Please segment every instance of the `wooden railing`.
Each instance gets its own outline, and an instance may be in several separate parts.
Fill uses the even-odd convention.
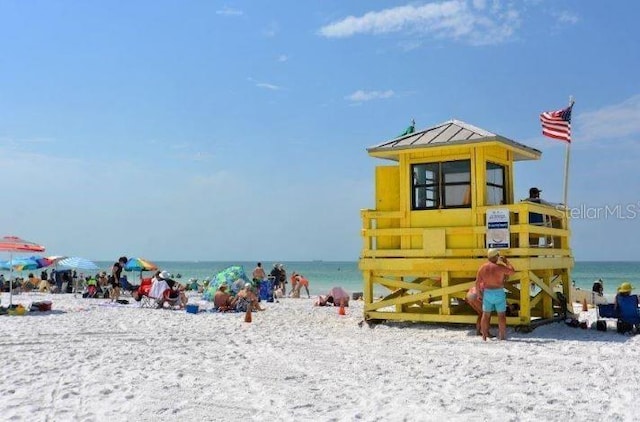
[[[409,212],[395,211],[380,211],[367,209],[361,210],[363,247],[361,258],[407,258],[430,257],[447,258],[482,257],[486,252],[486,210],[497,208],[507,208],[510,214],[510,242],[509,255],[522,257],[533,256],[555,256],[570,257],[571,253],[569,244],[570,236],[567,213],[563,210],[551,206],[527,202],[515,204],[475,208],[477,226],[417,227],[401,227],[409,221]],[[452,236],[469,236],[474,239],[468,248],[450,248],[447,239]],[[435,230],[442,240],[443,246],[435,254],[431,246],[431,240],[426,237]],[[529,224],[529,213],[542,215],[543,224]],[[397,226],[390,228],[379,228],[379,220],[385,220],[385,225]],[[388,247],[389,244],[400,245],[397,247]],[[406,239],[422,239],[417,242]],[[431,212],[429,211],[410,211],[414,212]]]

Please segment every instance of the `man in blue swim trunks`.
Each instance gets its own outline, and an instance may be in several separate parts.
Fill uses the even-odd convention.
[[[487,339],[489,331],[491,313],[494,309],[498,313],[499,337],[500,340],[506,340],[506,294],[504,290],[504,283],[505,277],[514,274],[515,270],[505,257],[500,255],[499,249],[489,248],[487,255],[489,261],[481,265],[477,273],[476,282],[477,289],[482,298],[482,308],[483,312],[482,317],[481,326],[483,341]]]

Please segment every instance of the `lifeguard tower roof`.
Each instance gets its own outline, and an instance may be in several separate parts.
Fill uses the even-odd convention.
[[[398,137],[366,149],[371,156],[398,161],[401,150],[431,147],[441,147],[447,145],[461,145],[474,143],[495,142],[503,144],[514,153],[514,161],[531,160],[539,159],[541,155],[540,151],[502,136],[477,127],[459,120],[452,119],[427,129]]]

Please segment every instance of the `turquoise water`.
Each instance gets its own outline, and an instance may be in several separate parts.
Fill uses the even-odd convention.
[[[282,261],[288,278],[293,271],[303,274],[310,282],[310,290],[312,294],[322,294],[334,286],[341,286],[352,293],[362,291],[362,277],[355,261],[324,261],[292,262]],[[628,279],[640,293],[640,262],[577,262],[572,272],[572,278],[578,288],[590,290],[594,279],[603,278],[605,293],[614,295],[618,285]],[[206,277],[212,278],[217,272],[231,265],[242,265],[249,277],[257,263],[244,261],[226,262],[203,261],[199,262],[178,262],[166,261],[164,262],[155,262],[161,269],[166,270],[175,275],[179,274],[183,277],[179,280],[184,282],[192,278],[202,280]],[[101,269],[110,272],[112,262],[97,262]],[[267,274],[272,268],[274,262],[262,262]],[[129,279],[134,281],[137,277],[138,273],[128,273]],[[25,271],[22,276],[26,277],[29,272]],[[375,294],[382,294],[384,291],[376,291]],[[40,270],[34,272],[39,274]]]

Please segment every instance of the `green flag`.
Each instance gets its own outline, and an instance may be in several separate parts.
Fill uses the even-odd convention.
[[[411,124],[404,132],[397,136],[398,137],[406,136],[407,135],[415,132],[415,120],[412,119]]]

